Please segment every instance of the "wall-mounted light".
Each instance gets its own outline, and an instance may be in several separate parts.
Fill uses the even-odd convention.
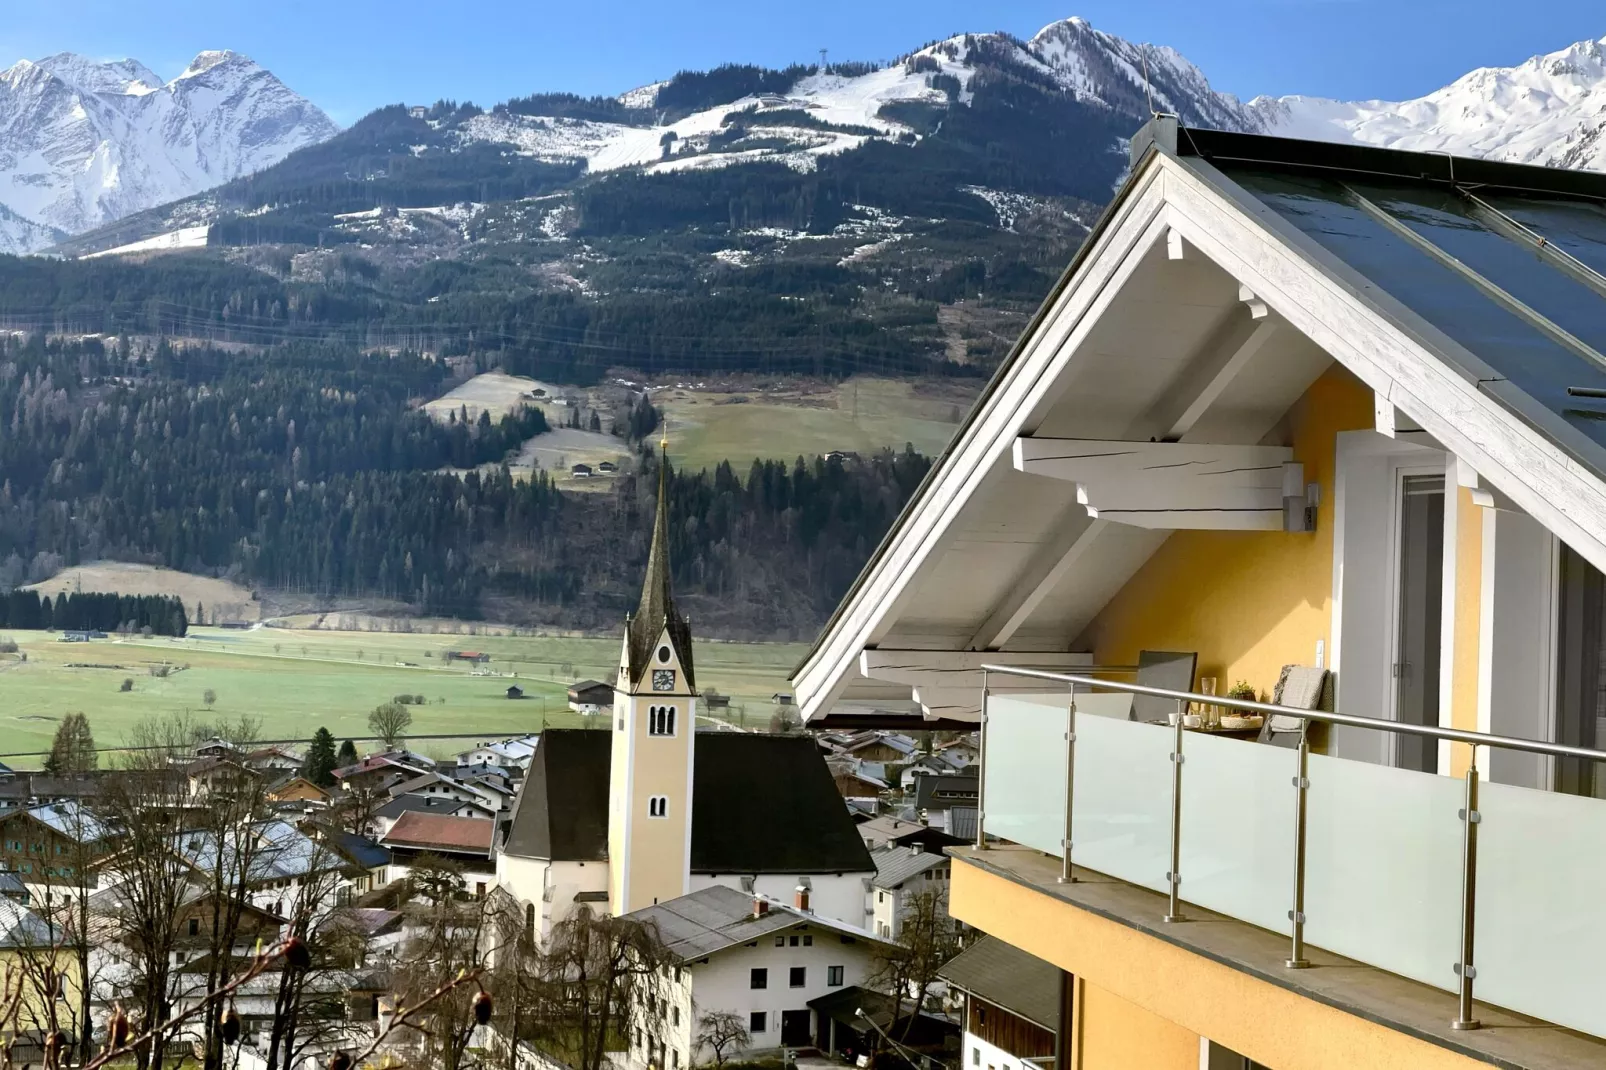
[[[1284,530],[1288,532],[1314,532],[1316,528],[1317,512],[1320,501],[1320,484],[1315,482],[1305,483],[1303,463],[1293,462],[1282,464],[1282,492],[1284,523]]]

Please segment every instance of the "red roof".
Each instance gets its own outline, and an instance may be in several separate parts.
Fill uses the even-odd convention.
[[[403,814],[381,841],[384,845],[489,856],[495,821],[483,819],[426,814],[418,811],[410,811]]]

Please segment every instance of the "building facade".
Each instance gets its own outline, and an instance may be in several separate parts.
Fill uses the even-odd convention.
[[[793,678],[805,717],[897,686],[929,716],[983,723],[976,793],[983,831],[952,855],[952,914],[1060,969],[1073,995],[1057,1064],[1069,1067],[1444,1067],[1606,1064],[1606,1020],[1574,966],[1606,944],[1581,872],[1606,828],[1599,680],[1606,584],[1606,181],[1600,175],[1193,130],[1161,117],[1135,138],[1130,178]],[[1212,701],[1238,685],[1276,708],[1239,714]],[[1166,664],[1190,666],[1162,695],[1134,691]],[[1103,693],[1068,677],[1109,681]]]

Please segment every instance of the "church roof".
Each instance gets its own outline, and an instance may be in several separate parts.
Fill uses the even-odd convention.
[[[658,489],[654,529],[641,598],[636,611],[627,624],[627,650],[629,683],[633,686],[639,684],[647,670],[653,651],[666,628],[681,665],[687,689],[695,692],[690,625],[675,608],[671,590],[667,480],[669,467],[667,457],[661,454],[658,466]]]
[[[874,865],[811,737],[735,733],[699,733],[695,739],[691,855],[692,872],[734,874],[871,872]],[[543,734],[512,815],[504,850],[511,855],[548,859],[587,861],[607,858],[607,830],[612,731],[555,728]]]
[[[577,729],[549,729],[540,736],[524,781],[514,803],[504,850],[512,855],[568,861],[604,860],[607,856],[608,804],[612,732]]]

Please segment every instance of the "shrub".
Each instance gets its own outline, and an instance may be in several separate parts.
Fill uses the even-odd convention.
[[[120,692],[132,692],[134,682],[132,678],[124,678],[121,683],[119,688]]]

